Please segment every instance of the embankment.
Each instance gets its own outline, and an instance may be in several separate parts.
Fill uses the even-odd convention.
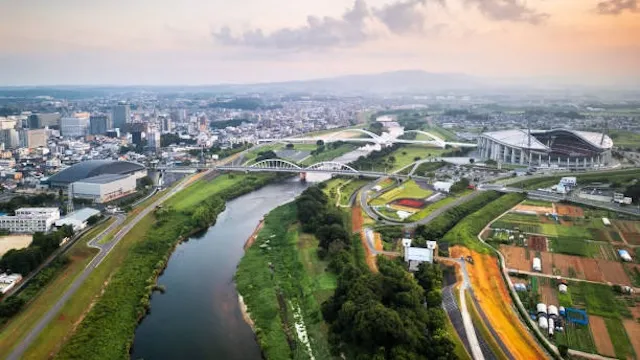
[[[165,267],[176,245],[194,233],[205,229],[215,222],[218,215],[224,210],[226,201],[257,189],[275,180],[275,176],[235,176],[231,178],[215,178],[197,194],[191,192],[189,197],[179,193],[167,202],[163,208],[156,209],[153,214],[154,223],[150,231],[146,233],[145,240],[135,244],[127,254],[123,262],[111,279],[103,294],[56,357],[63,359],[105,359],[128,358],[136,327],[149,310],[150,298],[158,277]],[[216,186],[217,181],[225,181],[227,185],[232,181],[232,186]],[[181,206],[183,202],[189,202],[189,206]]]

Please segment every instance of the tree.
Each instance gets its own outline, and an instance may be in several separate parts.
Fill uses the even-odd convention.
[[[278,157],[276,153],[272,150],[268,150],[268,151],[259,152],[257,157],[256,160],[256,161],[260,161],[268,159],[277,159]]]
[[[292,149],[294,148],[294,144],[290,143],[288,143],[287,145],[286,143],[286,148],[288,149]]]
[[[558,350],[561,357],[566,358],[568,357],[568,348],[566,345],[562,344],[561,343],[558,347]]]
[[[469,160],[470,164],[474,164],[475,163],[475,159],[474,158],[470,158]]]
[[[462,178],[457,182],[453,184],[450,190],[453,193],[459,193],[467,189],[470,183],[469,179],[466,178]]]
[[[322,140],[317,140],[316,144],[318,147],[323,146],[324,146],[324,141]]]

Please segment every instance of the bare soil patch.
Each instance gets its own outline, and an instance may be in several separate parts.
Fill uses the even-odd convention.
[[[559,216],[567,216],[575,218],[581,217],[580,218],[584,217],[584,213],[583,209],[579,207],[561,204],[556,204],[556,210]]]
[[[520,204],[515,207],[514,210],[518,211],[535,212],[539,214],[553,213],[553,208],[551,207],[547,207],[530,205],[526,205]]]
[[[581,257],[567,255],[561,254],[553,254],[553,261],[556,269],[560,269],[560,275],[567,277],[582,279],[585,279],[583,267],[582,266]]]
[[[623,322],[626,332],[635,352],[637,356],[640,354],[640,323],[633,320],[625,319]]]
[[[598,353],[606,356],[615,357],[615,351],[608,332],[606,326],[604,319],[602,317],[598,316],[589,315],[589,323],[591,331]]]
[[[622,234],[624,238],[627,242],[628,243],[632,245],[640,245],[640,235],[639,233],[635,233],[623,232]]]
[[[532,271],[532,260],[527,260],[525,254],[525,249],[520,247],[513,246],[501,245],[500,250],[505,257],[506,262],[508,268],[520,270],[525,271]]]
[[[601,271],[604,277],[604,281],[610,282],[614,284],[619,284],[631,286],[632,284],[621,263],[612,261],[604,260],[596,260]]]
[[[538,251],[546,251],[547,249],[547,238],[542,236],[532,235],[530,235],[528,241],[528,247],[533,250]]]
[[[553,274],[553,254],[549,252],[541,252],[542,272],[546,274]]]
[[[589,258],[582,258],[582,265],[585,272],[585,276],[587,280],[593,281],[604,282],[604,277],[598,265],[597,260]]]
[[[31,243],[32,239],[32,235],[9,235],[0,237],[0,257],[10,250],[13,249],[21,249],[27,247]]]

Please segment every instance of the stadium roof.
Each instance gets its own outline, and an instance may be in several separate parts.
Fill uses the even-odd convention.
[[[91,160],[78,163],[55,174],[48,178],[49,184],[67,184],[104,174],[126,174],[146,169],[143,165],[137,163],[125,161],[105,160]]]
[[[525,130],[517,129],[513,129],[511,130],[507,130],[483,133],[485,134],[482,135],[490,138],[499,143],[513,147],[526,148],[528,149],[545,151],[549,150],[548,147],[543,144],[532,135],[530,137],[531,143],[529,147],[529,136]]]
[[[119,174],[105,174],[101,175],[91,177],[77,181],[83,183],[100,184],[106,184],[111,182],[129,177],[129,175]]]
[[[594,147],[603,150],[611,149],[613,145],[612,139],[608,136],[601,133],[584,131],[580,131],[565,129],[554,129],[550,130],[531,130],[531,145],[530,149],[544,151],[551,150],[534,136],[539,135],[555,133],[561,133],[570,134],[584,141]],[[526,130],[518,129],[507,130],[483,133],[483,135],[505,145],[523,148],[529,148],[529,137]]]

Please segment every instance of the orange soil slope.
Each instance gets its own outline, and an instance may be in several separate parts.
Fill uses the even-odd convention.
[[[546,353],[541,348],[525,326],[521,322],[515,310],[510,296],[501,275],[497,259],[487,255],[483,255],[460,246],[451,247],[451,257],[457,258],[461,256],[473,256],[474,264],[467,267],[471,280],[474,293],[480,306],[491,324],[511,353],[517,359],[540,359],[547,358]]]
[[[365,259],[367,264],[369,268],[372,272],[377,273],[378,271],[375,256],[370,252],[365,235],[364,231],[362,231],[363,225],[363,217],[362,212],[357,202],[352,208],[352,231],[355,233],[359,233],[360,235],[362,246],[365,253]]]

